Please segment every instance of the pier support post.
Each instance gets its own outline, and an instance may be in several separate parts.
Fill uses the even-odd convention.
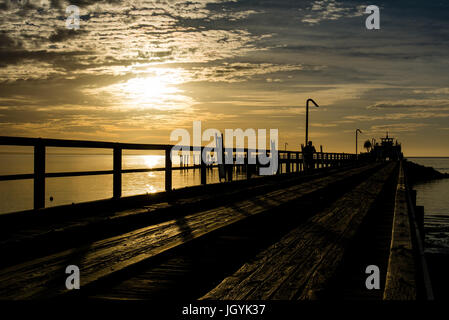
[[[416,206],[417,193],[416,190],[409,189],[411,190],[409,190],[411,200],[412,202],[412,204],[415,208]]]
[[[172,190],[172,166],[171,153],[171,149],[166,149],[165,152],[165,191],[167,192]]]
[[[34,209],[40,209],[45,207],[45,158],[46,150],[45,145],[39,142],[34,147]]]
[[[207,183],[206,168],[207,170],[206,164],[203,159],[203,156],[204,148],[201,148],[200,159],[200,175],[201,183],[202,185],[206,185]]]
[[[113,152],[113,197],[114,199],[118,199],[121,197],[122,193],[122,177],[121,173],[122,167],[122,149],[119,147],[114,147]]]
[[[420,231],[421,240],[424,241],[425,239],[424,220],[424,206],[415,206],[415,214],[416,222]]]

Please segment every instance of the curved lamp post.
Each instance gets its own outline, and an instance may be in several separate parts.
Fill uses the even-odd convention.
[[[286,146],[289,144],[286,142],[284,144],[285,150],[286,152]]]
[[[305,142],[305,146],[309,145],[308,144],[308,122],[309,106],[309,102],[311,102],[316,106],[314,107],[319,107],[317,103],[312,99],[308,98],[306,102],[306,121]]]
[[[358,158],[358,135],[359,131],[361,134],[362,132],[360,129],[356,129],[356,158]]]

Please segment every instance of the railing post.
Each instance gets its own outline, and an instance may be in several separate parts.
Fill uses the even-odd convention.
[[[165,191],[167,192],[172,190],[172,165],[171,154],[171,150],[170,148],[165,150]]]
[[[201,150],[200,157],[200,177],[202,186],[207,184],[207,178],[206,171],[207,169],[206,164],[203,159],[204,146],[200,149]]]
[[[296,172],[299,172],[300,171],[299,164],[300,166],[299,157],[299,152],[297,152],[296,155]]]
[[[319,164],[320,162],[320,168],[323,168],[323,148],[321,144],[320,146],[320,152],[319,154],[320,160]]]
[[[38,142],[34,147],[34,209],[40,209],[45,207],[45,171],[46,151],[46,147],[42,142]]]
[[[281,174],[282,172],[282,166],[280,153],[279,149],[277,153],[278,167],[277,174]]]
[[[114,199],[118,199],[121,197],[122,193],[122,172],[121,174],[122,166],[122,148],[118,146],[116,146],[113,150],[113,197]]]
[[[291,172],[291,156],[290,152],[287,152],[286,155],[287,155],[286,168],[286,172],[289,173]]]
[[[251,177],[252,171],[251,173],[252,167],[250,167],[250,157],[251,153],[248,148],[246,153],[246,157],[244,158],[245,162],[246,170],[246,178],[248,181]]]

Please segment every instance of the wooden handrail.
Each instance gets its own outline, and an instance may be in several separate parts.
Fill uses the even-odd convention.
[[[0,136],[0,145],[9,146],[25,146],[34,147],[34,173],[24,174],[0,175],[0,181],[4,181],[30,179],[34,179],[34,209],[40,209],[45,207],[45,178],[103,175],[113,174],[113,199],[119,199],[122,195],[122,173],[130,173],[160,171],[165,171],[165,191],[172,191],[172,170],[189,169],[193,169],[200,168],[201,174],[201,184],[206,184],[206,169],[217,166],[205,164],[201,156],[199,165],[177,167],[173,167],[171,157],[172,148],[176,145],[164,144],[144,144],[78,140],[35,138],[22,137]],[[47,147],[74,148],[111,149],[113,158],[113,170],[65,172],[59,172],[47,173],[45,167]],[[122,164],[123,150],[141,150],[164,151],[165,155],[165,167],[157,168],[123,169]],[[286,163],[286,169],[287,173],[291,172],[292,164],[296,163],[297,170],[305,168],[302,164],[304,157],[298,156],[303,152],[288,150],[277,150],[278,156],[278,164]],[[235,155],[241,153],[255,157],[258,164],[257,158],[259,154],[271,154],[270,150],[261,150],[246,148],[232,148],[232,151],[226,147],[224,150],[225,154],[231,152]],[[342,154],[330,153],[317,153],[314,157],[317,161],[325,156],[326,159],[330,159],[329,164],[338,164],[338,161],[332,161],[339,158],[353,161],[353,157],[346,157]],[[198,146],[176,146],[177,148],[191,152],[216,152],[216,148],[212,147]],[[248,161],[244,160],[244,165],[249,166]],[[232,156],[234,162],[237,157]],[[247,178],[249,179],[251,175],[248,173]]]

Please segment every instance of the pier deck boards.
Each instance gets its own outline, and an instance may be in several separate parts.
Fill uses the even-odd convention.
[[[66,292],[64,285],[66,276],[65,271],[66,266],[74,264],[80,267],[82,285],[85,286],[180,245],[251,216],[257,215],[302,197],[366,171],[374,168],[379,165],[370,165],[349,170],[266,193],[262,195],[252,197],[212,209],[199,212],[175,219],[132,231],[121,235],[97,241],[84,246],[67,250],[13,266],[0,270],[0,297],[14,299],[55,296]]]
[[[355,237],[349,245],[345,253],[336,275],[331,281],[326,289],[323,299],[340,300],[366,300],[377,301],[382,300],[386,277],[390,248],[395,199],[395,191],[397,187],[397,174],[394,174],[388,182],[379,199],[375,204],[370,213],[366,216]],[[368,276],[365,272],[368,265],[375,265],[379,267],[380,277],[380,290],[367,290],[365,283],[366,277]]]
[[[11,218],[0,215],[0,245],[3,255],[9,258],[0,260],[0,268],[5,267],[41,256],[58,252],[75,246],[79,246],[134,230],[140,227],[159,223],[202,210],[211,209],[232,202],[315,179],[322,177],[345,172],[352,167],[341,167],[339,168],[328,168],[307,174],[292,174],[264,177],[248,180],[235,181],[231,183],[199,186],[173,191],[169,193],[152,195],[140,197],[137,203],[128,202],[132,207],[119,203],[110,203],[107,208],[86,207],[82,205],[63,208],[57,211],[44,211]]]
[[[292,231],[281,240],[262,252],[252,261],[245,264],[234,274],[226,279],[215,288],[203,297],[203,299],[229,299],[233,300],[252,299],[315,299],[324,288],[336,270],[343,256],[347,242],[351,240],[364,217],[372,206],[394,168],[394,164],[390,164],[341,198],[330,208],[314,216],[305,224]]]
[[[272,211],[266,214],[253,216],[221,229],[189,244],[177,248],[139,265],[130,272],[124,273],[100,285],[96,285],[86,296],[96,299],[121,300],[188,299],[198,299],[215,287],[226,277],[234,273],[245,263],[274,243],[279,241],[283,236],[315,214],[326,208],[349,190],[365,179],[370,174],[364,174],[344,182],[345,186],[340,185],[315,193],[310,197],[304,197],[297,201],[291,202],[286,206]]]

